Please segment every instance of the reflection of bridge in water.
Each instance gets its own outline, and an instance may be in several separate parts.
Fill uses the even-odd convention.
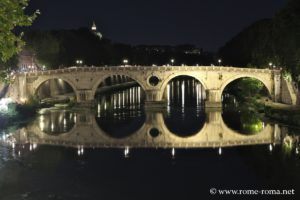
[[[93,114],[86,112],[88,113],[77,113],[74,126],[67,132],[55,135],[46,133],[41,130],[46,125],[38,119],[34,122],[26,127],[18,130],[11,138],[17,144],[24,144],[28,143],[35,144],[44,144],[76,147],[81,146],[85,148],[91,148],[95,147],[102,148],[108,147],[119,148],[129,147],[136,148],[190,148],[217,147],[225,147],[249,145],[280,143],[281,139],[280,140],[281,133],[280,128],[276,125],[267,124],[260,133],[249,135],[242,134],[227,127],[223,120],[220,112],[207,112],[206,121],[202,129],[192,136],[186,137],[180,137],[169,131],[164,121],[163,114],[160,112],[148,112],[146,116],[146,120],[139,130],[124,138],[113,138],[110,134],[103,131],[98,125]]]

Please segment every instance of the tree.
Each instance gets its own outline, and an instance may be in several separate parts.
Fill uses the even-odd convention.
[[[60,49],[60,41],[55,37],[48,31],[32,31],[30,32],[26,32],[24,35],[24,40],[26,43],[24,49],[28,51],[33,55],[35,55],[38,66],[46,66],[48,70],[54,67],[58,66],[60,63],[59,59]]]
[[[32,15],[25,14],[25,9],[28,5],[29,0],[0,0],[0,59],[4,62],[8,61],[12,57],[19,52],[24,44],[22,37],[23,33],[16,33],[15,28],[25,26],[30,26],[39,13],[39,10],[35,11]]]
[[[253,66],[261,68],[267,68],[270,61],[277,66],[279,66],[290,72],[295,80],[300,76],[300,58],[299,60],[300,52],[300,0],[289,0],[286,6],[271,19],[261,20],[255,23],[243,31],[231,40],[223,47],[219,51],[220,56],[225,60],[226,64],[242,66]]]

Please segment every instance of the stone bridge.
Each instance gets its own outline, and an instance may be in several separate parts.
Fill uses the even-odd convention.
[[[248,135],[242,134],[227,127],[223,120],[220,112],[206,112],[207,119],[201,130],[190,136],[186,137],[181,137],[170,131],[167,127],[164,121],[163,114],[160,112],[151,112],[147,114],[145,122],[138,130],[126,137],[122,138],[116,138],[101,129],[98,125],[95,119],[95,116],[89,112],[83,113],[77,113],[76,122],[74,126],[67,132],[56,135],[46,133],[42,131],[43,124],[43,120],[38,119],[30,125],[25,128],[19,129],[16,133],[7,138],[17,144],[22,145],[30,143],[31,144],[45,144],[75,147],[81,146],[85,148],[95,148],[93,147],[104,148],[110,147],[117,148],[122,148],[126,147],[135,148],[201,148],[214,147],[212,148],[263,144],[277,144],[281,142],[281,130],[278,125],[273,125],[267,124],[259,133]],[[152,134],[153,132],[158,134]]]
[[[35,95],[37,90],[41,84],[50,79],[60,79],[65,81],[74,89],[77,103],[87,103],[93,101],[98,87],[107,77],[116,76],[126,76],[136,81],[145,92],[145,105],[157,105],[164,104],[165,100],[164,92],[166,87],[170,80],[178,76],[189,76],[194,78],[202,84],[206,92],[206,107],[221,107],[222,93],[225,87],[234,80],[245,77],[251,77],[259,80],[264,84],[268,91],[270,96],[276,102],[281,101],[282,97],[281,84],[282,79],[280,70],[245,68],[206,66],[157,66],[153,67],[141,66],[114,66],[110,67],[72,67],[64,69],[24,73],[20,73],[15,76],[15,80],[10,90],[9,96],[18,101],[26,101],[30,96]]]

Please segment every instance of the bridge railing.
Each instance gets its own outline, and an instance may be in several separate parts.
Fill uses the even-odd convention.
[[[271,69],[265,68],[267,69],[247,68],[242,68],[223,66],[96,66],[91,66],[77,67],[73,66],[71,67],[59,69],[42,71],[26,72],[20,72],[18,73],[22,75],[26,74],[28,76],[49,75],[58,74],[78,72],[87,72],[110,71],[149,71],[153,70],[166,71],[195,71],[199,70],[204,71],[220,71],[237,72],[241,72],[264,73],[270,73],[274,72],[277,73],[281,73],[281,70],[275,69]]]

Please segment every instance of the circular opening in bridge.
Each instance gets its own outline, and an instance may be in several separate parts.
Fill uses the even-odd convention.
[[[59,110],[52,110],[38,116],[35,123],[36,123],[40,130],[45,133],[52,135],[57,135],[69,132],[72,129],[75,124],[76,116],[76,114],[72,112]]]
[[[160,131],[156,128],[151,128],[149,132],[150,136],[154,138],[158,137],[160,133]]]
[[[96,103],[95,108],[96,116],[95,116],[99,127],[110,136],[114,138],[125,138],[131,135],[141,128],[145,120],[145,116],[143,106],[145,95],[143,90],[141,86],[133,79],[127,76],[121,75],[112,75],[100,83],[95,96]]]
[[[74,90],[70,84],[66,81],[62,79],[49,79],[41,84],[37,89],[35,93],[35,96],[40,103],[46,106],[49,105],[60,104],[64,104],[76,101],[76,96]]]
[[[222,98],[223,110],[222,114],[223,120],[228,127],[242,134],[248,135],[257,133],[264,129],[265,123],[261,114],[264,110],[263,104],[267,101],[271,101],[271,97],[269,92],[267,88],[264,83],[257,79],[248,77],[244,77],[232,81],[225,87],[222,93]]]
[[[151,76],[148,81],[151,86],[157,86],[160,80],[159,79],[157,76]]]
[[[164,93],[163,97],[168,103],[167,112],[164,113],[164,118],[165,124],[170,131],[171,132],[181,137],[187,137],[192,136],[196,134],[201,130],[204,125],[206,116],[204,106],[204,101],[206,97],[204,88],[200,81],[190,76],[179,76],[170,80],[164,89]]]

